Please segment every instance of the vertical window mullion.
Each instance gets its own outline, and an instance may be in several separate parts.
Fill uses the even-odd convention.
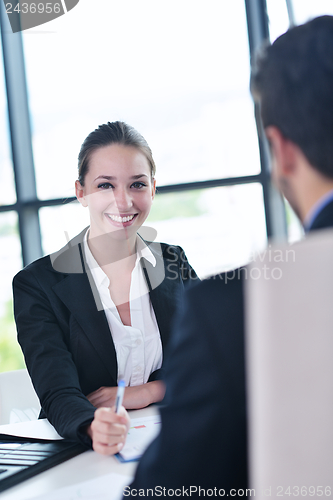
[[[263,187],[265,210],[266,219],[267,237],[275,239],[287,239],[287,228],[286,217],[283,199],[272,183],[270,175],[270,162],[268,146],[262,126],[258,107],[255,105],[255,112],[260,152],[262,185]],[[269,39],[269,32],[267,11],[266,0],[245,0],[246,12],[248,31],[250,54],[251,61],[256,51],[264,41]]]
[[[37,207],[29,207],[28,203],[37,200],[36,184],[33,158],[30,119],[28,104],[22,37],[20,32],[13,34],[10,25],[3,2],[0,2],[0,17],[5,79],[6,84],[9,122],[16,191],[23,264],[25,265],[41,256],[42,252],[40,227]]]

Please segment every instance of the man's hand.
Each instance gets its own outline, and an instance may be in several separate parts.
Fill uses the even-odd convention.
[[[101,407],[96,410],[94,415],[94,419],[87,429],[87,433],[90,437],[92,441],[92,446],[95,451],[104,455],[113,455],[119,452],[123,447],[125,443],[130,424],[130,419],[124,407],[121,407],[117,415],[114,408],[105,408]]]

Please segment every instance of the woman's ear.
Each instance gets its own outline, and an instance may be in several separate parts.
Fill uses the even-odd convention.
[[[75,193],[78,200],[84,208],[88,206],[84,193],[84,188],[81,184],[79,180],[76,180],[75,183]]]

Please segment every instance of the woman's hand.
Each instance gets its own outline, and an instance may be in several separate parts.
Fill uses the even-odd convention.
[[[123,448],[130,425],[130,419],[124,407],[121,407],[118,414],[115,413],[114,408],[100,408],[95,411],[94,419],[87,429],[87,434],[91,437],[93,450],[104,455],[113,455],[119,452]]]
[[[161,381],[153,381],[142,385],[126,387],[123,400],[123,406],[127,409],[138,409],[143,408],[153,403],[161,401],[163,399],[165,391],[165,384]],[[117,387],[101,387],[88,395],[87,398],[96,408],[107,407],[111,408],[115,404],[117,391]]]

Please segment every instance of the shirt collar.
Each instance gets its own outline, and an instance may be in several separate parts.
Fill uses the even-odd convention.
[[[90,250],[88,243],[89,227],[84,236],[83,241],[86,263],[93,276],[97,288],[103,284],[109,285],[109,279],[101,268],[98,264]]]
[[[97,287],[106,283],[109,287],[109,279],[101,268],[98,264],[90,250],[88,242],[89,227],[84,236],[83,240],[86,263],[92,274]],[[142,257],[145,259],[154,267],[156,266],[156,259],[149,247],[140,236],[137,235],[136,243],[137,253],[136,266]]]
[[[156,265],[156,259],[149,247],[142,238],[138,235],[137,236],[136,246],[137,250],[138,260],[142,258],[146,259],[154,268]]]
[[[303,225],[306,232],[310,230],[312,225],[319,214],[333,199],[333,190],[332,190],[328,192],[323,196],[314,204],[309,213],[305,217]]]

